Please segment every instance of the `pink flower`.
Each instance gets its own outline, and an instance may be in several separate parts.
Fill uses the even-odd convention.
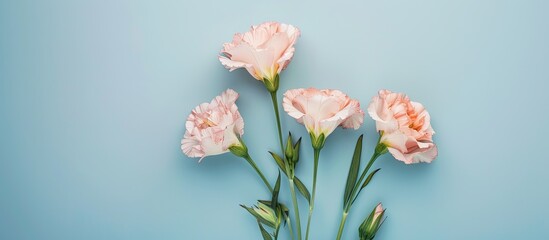
[[[188,157],[200,157],[200,161],[207,156],[221,154],[229,151],[229,147],[234,146],[241,146],[239,137],[243,135],[244,122],[235,103],[238,97],[238,93],[231,89],[228,89],[219,96],[217,96],[209,103],[202,103],[193,110],[186,121],[186,131],[184,137],[181,142],[181,149]]]
[[[368,113],[376,122],[376,128],[382,135],[380,142],[387,146],[388,150],[395,158],[408,164],[423,162],[430,163],[437,155],[437,147],[433,142],[432,137],[435,133],[430,124],[430,116],[421,103],[413,102],[403,93],[393,93],[387,90],[380,90],[378,96],[373,97],[372,101],[368,107]]]
[[[240,68],[245,68],[256,79],[262,81],[274,81],[276,75],[286,68],[293,56],[295,50],[293,46],[300,34],[299,29],[291,25],[274,22],[267,22],[256,26],[252,26],[249,32],[235,34],[232,42],[224,44],[219,59],[224,66],[231,71]]]
[[[290,116],[294,118],[300,123],[304,124],[308,132],[314,136],[318,137],[323,134],[325,138],[338,127],[358,129],[363,122],[364,117],[364,113],[360,108],[360,103],[356,100],[352,99],[340,91],[336,90],[319,90],[312,87],[307,89],[295,89],[289,90],[284,94],[283,105],[284,109]]]

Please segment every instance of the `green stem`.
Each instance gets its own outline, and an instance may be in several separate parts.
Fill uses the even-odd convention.
[[[294,210],[296,221],[296,226],[298,235],[298,239],[300,240],[302,239],[301,232],[301,228],[300,217],[297,199],[295,192],[295,187],[294,183],[293,178],[289,178],[290,189],[291,193]]]
[[[320,151],[321,149],[314,148],[314,162],[313,181],[313,185],[312,196],[311,201],[309,205],[309,211],[305,239],[307,240],[309,235],[310,226],[312,215],[314,208],[314,204],[316,192],[316,184],[318,165]]]
[[[347,212],[343,212],[342,217],[339,228],[336,240],[340,240],[342,235],[343,231],[347,216],[348,216],[348,213]]]
[[[292,240],[296,239],[295,238],[293,234],[293,230],[292,226],[291,219],[288,215],[286,219],[287,222],[289,233],[291,237]]]
[[[261,171],[257,166],[253,160],[249,155],[245,155],[243,158],[247,160],[247,161],[254,169],[261,178],[271,193],[273,192],[273,188],[272,187],[266,178]]]
[[[278,134],[281,153],[284,153],[284,149],[282,135],[280,119],[278,105],[277,95],[277,91],[273,91],[275,92],[270,92],[272,102],[274,111],[275,113],[277,124]]]

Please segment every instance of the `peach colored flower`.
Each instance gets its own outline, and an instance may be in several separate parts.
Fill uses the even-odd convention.
[[[421,103],[413,102],[403,93],[393,93],[387,90],[380,90],[378,96],[373,97],[372,101],[368,107],[368,113],[376,122],[376,128],[382,135],[380,142],[386,145],[389,151],[395,158],[408,164],[423,162],[430,163],[437,155],[437,147],[433,142],[432,137],[435,133],[430,124],[430,116]]]
[[[249,32],[242,33],[236,33],[233,38],[232,42],[224,44],[219,59],[224,66],[231,71],[240,68],[244,68],[256,79],[262,81],[274,81],[276,75],[286,68],[293,56],[295,50],[293,46],[300,34],[299,29],[291,25],[275,22],[266,22],[257,26],[252,26]]]
[[[197,106],[190,114],[186,122],[186,131],[184,137],[181,142],[181,149],[188,157],[200,157],[200,161],[207,156],[221,154],[229,151],[229,147],[241,145],[239,137],[243,135],[244,122],[235,103],[239,95],[238,93],[231,89],[228,89],[219,96],[217,96],[209,103],[203,103]]]
[[[294,118],[300,123],[304,124],[308,132],[317,137],[323,134],[325,138],[338,127],[358,129],[363,122],[364,114],[360,107],[360,103],[356,100],[352,99],[338,90],[319,90],[312,87],[307,89],[293,89],[289,90],[284,94],[283,105],[284,109],[290,116]]]

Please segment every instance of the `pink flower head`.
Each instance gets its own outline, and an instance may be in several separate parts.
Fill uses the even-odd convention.
[[[437,147],[433,142],[432,137],[435,133],[430,124],[430,116],[421,103],[413,102],[403,93],[393,93],[387,90],[380,90],[378,96],[373,97],[372,101],[368,107],[368,113],[376,122],[376,128],[382,135],[380,142],[387,146],[388,150],[396,159],[408,164],[423,162],[430,163],[437,155]]]
[[[202,103],[193,110],[186,121],[186,131],[184,137],[181,142],[181,149],[188,157],[200,157],[200,161],[207,156],[222,154],[229,151],[229,147],[241,145],[239,137],[243,135],[244,122],[235,103],[239,95],[238,93],[231,89],[228,89],[219,96],[217,96],[209,103]]]
[[[338,127],[358,129],[363,122],[364,114],[360,107],[360,103],[356,100],[352,99],[338,90],[319,90],[312,87],[307,89],[295,89],[289,90],[284,94],[283,105],[284,109],[290,116],[294,118],[300,123],[304,124],[309,133],[317,137],[323,134],[325,138]]]
[[[240,68],[245,68],[256,79],[262,81],[273,81],[276,75],[286,68],[293,56],[295,50],[293,46],[300,34],[299,29],[291,25],[274,22],[266,22],[257,26],[252,26],[249,32],[235,34],[232,42],[224,44],[219,59],[224,66],[231,71]]]

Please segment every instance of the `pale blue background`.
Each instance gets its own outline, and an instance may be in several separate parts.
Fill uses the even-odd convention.
[[[351,213],[344,239],[358,239],[357,226],[377,202],[382,201],[387,208],[388,219],[380,231],[378,239],[549,239],[548,157],[547,95],[549,76],[549,2],[529,0],[503,1],[474,0],[456,1],[429,0],[407,1],[388,0],[376,1],[238,1],[37,1],[15,0],[0,2],[0,239],[260,239],[255,222],[238,204],[253,204],[256,199],[268,197],[263,185],[243,160],[228,155],[206,158],[202,165],[184,156],[179,149],[186,116],[195,105],[207,101],[230,86],[242,94],[238,103],[246,122],[244,137],[258,163],[274,182],[276,170],[266,151],[277,150],[273,117],[269,98],[262,86],[244,71],[230,73],[221,66],[216,57],[222,43],[231,40],[233,33],[246,31],[250,25],[273,20],[294,24],[302,30],[293,62],[282,75],[281,90],[300,87],[337,88],[360,100],[365,108],[372,96],[381,88],[404,92],[425,105],[431,114],[441,155],[434,163],[407,166],[385,155],[374,166],[383,168]],[[354,142],[359,133],[365,133],[365,155],[369,155],[375,138],[374,123],[369,118],[359,131],[338,130],[330,137],[321,156],[317,205],[310,239],[334,239],[340,217],[341,197]],[[298,174],[308,185],[311,181],[311,152],[307,136]],[[297,135],[306,136],[305,129],[283,113],[283,127]],[[287,185],[284,181],[283,200],[288,202]],[[305,217],[306,202],[300,202]]]

